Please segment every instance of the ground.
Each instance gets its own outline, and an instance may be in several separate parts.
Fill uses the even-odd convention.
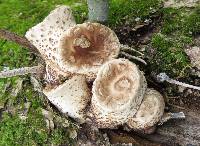
[[[141,70],[145,72],[149,87],[153,87],[160,91],[165,97],[167,107],[186,108],[199,115],[200,92],[193,90],[179,87],[165,83],[159,83],[154,79],[155,75],[161,72],[165,72],[171,77],[178,80],[195,85],[200,86],[200,78],[196,75],[197,69],[191,66],[189,58],[185,53],[185,49],[195,46],[199,47],[198,38],[200,31],[200,5],[195,0],[193,5],[177,5],[172,3],[172,6],[167,3],[160,0],[110,0],[110,13],[107,25],[115,31],[119,38],[122,44],[126,44],[144,53],[143,59],[148,63],[147,67],[138,62],[133,61],[138,64]],[[7,79],[0,79],[0,136],[0,146],[11,145],[61,145],[59,144],[72,145],[76,140],[76,133],[80,126],[71,119],[65,118],[41,95],[33,89],[30,76],[24,76],[22,77],[15,77]],[[23,36],[27,30],[45,18],[49,12],[55,8],[55,6],[63,4],[71,6],[77,22],[81,23],[87,20],[87,6],[84,0],[17,0],[0,0],[0,29],[6,29]],[[27,49],[23,48],[16,44],[4,40],[0,40],[0,70],[16,68],[26,66],[31,66],[37,64],[37,62],[34,55],[29,53]],[[48,116],[44,116],[46,110]]]

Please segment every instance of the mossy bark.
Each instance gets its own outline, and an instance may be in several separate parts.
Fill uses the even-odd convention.
[[[109,8],[109,4],[108,0],[87,0],[89,12],[89,21],[96,22],[104,23],[106,22],[108,18]]]

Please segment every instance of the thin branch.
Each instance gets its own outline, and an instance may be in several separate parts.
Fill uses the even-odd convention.
[[[23,47],[30,49],[30,51],[34,53],[39,55],[39,53],[35,46],[34,46],[24,37],[18,35],[12,32],[6,30],[0,29],[0,38],[3,39],[14,42],[22,46]]]
[[[192,88],[198,90],[200,90],[200,87],[199,87],[192,85],[191,85],[184,83],[171,79],[168,80],[169,83],[178,85],[183,86],[188,88]]]
[[[143,64],[147,65],[147,63],[142,59],[135,56],[133,56],[125,52],[122,51],[119,53],[129,59],[133,59],[143,63]]]
[[[178,85],[183,86],[188,88],[192,88],[198,90],[200,90],[200,87],[188,84],[181,82],[175,80],[170,78],[166,73],[161,73],[157,75],[157,79],[160,83],[161,82],[167,81],[169,83]]]
[[[179,112],[175,113],[167,112],[169,113],[165,113],[159,122],[158,125],[164,125],[162,124],[170,120],[171,119],[180,119],[178,120],[183,119],[185,119],[186,118],[184,113],[183,112]]]
[[[25,67],[17,69],[9,70],[0,72],[0,78],[6,78],[16,76],[30,74],[39,74],[43,72],[44,71],[44,67],[43,65],[39,65],[37,66],[29,67]]]
[[[129,51],[136,52],[142,56],[144,56],[144,54],[139,51],[135,50],[134,48],[130,47],[127,45],[120,44],[121,50],[124,51]]]

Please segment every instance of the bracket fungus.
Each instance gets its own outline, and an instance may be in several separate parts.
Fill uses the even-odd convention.
[[[137,111],[143,99],[147,86],[145,78],[142,72],[138,68],[135,64],[125,59],[117,59],[110,61],[103,65],[100,69],[94,82],[92,90],[93,94],[91,104],[91,110],[93,114],[93,119],[97,125],[98,128],[115,128],[120,125],[124,124],[128,118],[134,116]]]
[[[67,80],[62,84],[52,89],[46,88],[43,91],[44,93],[48,98],[62,113],[66,113],[71,117],[82,123],[85,121],[85,116],[84,111],[90,100],[90,91],[87,85],[86,80],[84,76],[78,75],[79,76],[74,76],[70,79]]]
[[[127,123],[128,129],[138,131],[144,131],[149,129],[159,122],[161,119],[164,113],[164,110],[165,104],[164,100],[162,96],[158,91],[151,89],[147,89],[146,93],[145,93],[143,101],[140,107],[137,112],[133,117],[129,118]]]

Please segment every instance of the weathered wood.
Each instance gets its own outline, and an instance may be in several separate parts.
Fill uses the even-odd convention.
[[[40,54],[36,48],[36,47],[31,44],[26,38],[18,35],[12,32],[6,30],[0,29],[0,38],[3,39],[14,42],[18,44],[23,47],[27,48],[33,53],[38,55]]]
[[[186,119],[184,120],[172,120],[165,123],[161,126],[158,126],[158,127],[155,133],[150,135],[139,135],[142,137],[148,140],[159,143],[163,145],[170,146],[175,146],[179,145],[184,146],[189,145],[196,146],[200,145],[200,113],[189,110],[180,110],[183,111],[185,113],[186,117]]]
[[[107,129],[103,132],[105,132],[108,134],[111,144],[123,143],[127,144],[131,143],[134,145],[147,146],[199,146],[200,144],[200,113],[195,112],[191,110],[180,110],[183,111],[186,115],[186,119],[184,120],[172,120],[165,123],[161,126],[158,126],[156,131],[152,134],[146,134],[146,135],[139,133],[141,134],[131,131],[133,132],[127,132],[123,130],[115,129],[117,130],[111,130]],[[178,110],[173,111],[178,113]]]

